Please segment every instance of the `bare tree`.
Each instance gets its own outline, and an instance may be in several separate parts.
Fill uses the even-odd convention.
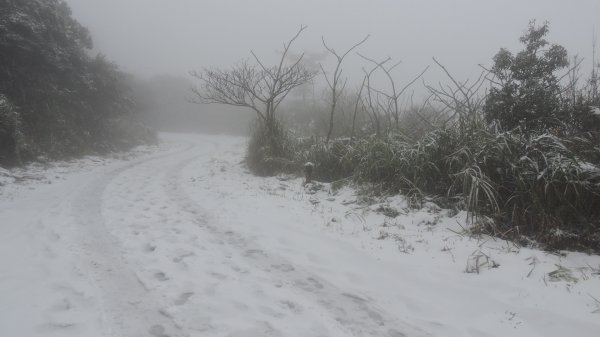
[[[365,97],[361,97],[362,104],[366,109],[368,113],[369,118],[376,134],[376,136],[380,134],[379,112],[376,106],[374,94],[371,89],[370,81],[372,73],[377,69],[375,67],[368,71],[363,68],[364,76],[363,85],[362,89],[366,88],[367,89]]]
[[[324,38],[322,36],[322,43],[325,49],[336,58],[336,66],[331,79],[329,79],[325,70],[321,64],[319,64],[324,77],[331,91],[330,114],[329,126],[326,141],[327,143],[331,138],[334,126],[334,116],[338,100],[346,85],[346,81],[345,80],[340,89],[340,81],[342,74],[342,70],[341,66],[345,57],[352,51],[368,40],[369,36],[368,34],[364,39],[354,45],[342,54],[338,54],[335,50],[327,45]]]
[[[366,108],[369,117],[373,126],[375,132],[379,137],[381,130],[381,122],[380,120],[382,108],[381,110],[382,105],[380,99],[381,94],[373,89],[371,82],[371,77],[376,70],[381,66],[392,59],[389,57],[377,63],[374,67],[369,70],[363,68],[364,76],[362,85],[361,92],[366,88],[366,94],[364,97],[360,97],[362,104]]]
[[[429,68],[429,65],[419,74],[398,91],[398,89],[395,81],[391,73],[401,62],[398,62],[388,67],[385,66],[389,59],[383,62],[379,62],[365,56],[358,54],[364,59],[375,65],[375,69],[379,68],[384,73],[390,84],[391,92],[386,92],[372,88],[375,92],[386,97],[388,101],[388,106],[386,110],[388,116],[393,118],[395,122],[395,127],[399,130],[400,110],[400,99],[406,90],[420,78],[422,77]]]
[[[359,111],[359,109],[365,110],[364,105],[365,104],[361,104],[362,102],[362,96],[367,79],[367,78],[368,77],[364,76],[359,90],[356,96],[354,104],[353,116],[352,121],[351,132],[350,137],[351,135],[351,139],[354,139],[356,123],[357,116]]]
[[[437,59],[433,58],[433,60],[443,71],[453,84],[443,86],[440,82],[437,87],[425,84],[435,101],[442,104],[444,111],[449,111],[450,113],[447,119],[443,123],[445,126],[448,122],[457,121],[460,127],[466,127],[475,122],[479,122],[482,116],[481,110],[486,98],[485,92],[481,92],[488,81],[493,82],[494,78],[488,78],[486,74],[490,72],[484,70],[475,81],[466,80],[462,82],[457,81],[450,73],[445,66],[440,63]]]
[[[212,68],[205,68],[200,72],[194,71],[190,74],[202,82],[201,87],[193,87],[192,91],[198,97],[197,103],[208,104],[215,103],[249,108],[256,112],[260,122],[265,126],[271,140],[275,141],[276,113],[279,106],[292,90],[314,79],[315,73],[305,68],[302,64],[303,54],[297,57],[295,61],[287,64],[285,61],[292,45],[306,28],[306,26],[301,26],[297,33],[287,42],[283,44],[283,50],[278,64],[268,68],[254,52],[250,51],[255,63],[243,61],[227,70]]]

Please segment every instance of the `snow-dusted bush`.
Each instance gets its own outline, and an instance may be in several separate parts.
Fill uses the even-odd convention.
[[[476,154],[476,160],[492,182],[497,193],[500,207],[498,211],[489,215],[496,217],[497,231],[504,232],[510,231],[513,237],[522,234],[528,235],[555,248],[600,249],[600,154],[592,138],[587,138],[583,136],[563,138],[546,133],[537,136],[524,134],[514,131],[487,136]]]
[[[519,127],[526,130],[545,130],[560,123],[561,88],[559,76],[557,72],[569,66],[567,50],[560,45],[550,44],[545,38],[549,31],[547,22],[538,27],[533,20],[529,26],[527,32],[519,39],[525,49],[515,54],[503,48],[494,57],[494,63],[490,71],[494,76],[495,80],[492,85],[484,107],[486,117],[489,121],[497,120],[505,130]]]
[[[302,164],[299,164],[294,161],[294,155],[296,152],[295,143],[288,130],[282,125],[280,121],[275,121],[269,129],[264,123],[257,121],[248,144],[246,159],[246,163],[252,172],[258,175],[264,176],[273,175],[279,173],[288,173],[300,171]]]
[[[20,128],[21,123],[19,114],[9,100],[4,95],[0,94],[0,163],[18,164],[20,161],[20,150],[23,145],[22,142],[22,134]]]
[[[410,142],[393,132],[381,137],[373,136],[355,140],[338,140],[329,144],[313,142],[299,147],[297,162],[309,160],[315,164],[314,179],[329,181],[350,177],[361,183],[375,184],[390,193],[401,193],[414,198],[428,197],[446,206],[452,205],[467,210],[476,224],[492,234],[522,241],[525,236],[546,244],[548,248],[590,249],[600,251],[600,151],[592,138],[580,137],[562,138],[551,134],[529,135],[517,129],[510,132],[498,132],[478,126],[465,133],[453,128],[440,129],[429,133],[418,142]]]
[[[299,141],[295,155],[295,161],[299,163],[306,162],[310,162],[314,164],[313,169],[313,178],[320,181],[332,182],[353,176],[356,169],[358,156],[361,153],[358,147],[359,143],[348,138],[344,139],[337,139],[327,142],[323,139],[312,138]]]

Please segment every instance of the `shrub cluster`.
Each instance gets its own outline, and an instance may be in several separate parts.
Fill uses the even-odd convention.
[[[253,128],[247,151],[246,162],[250,170],[254,173],[261,176],[267,176],[282,172],[287,173],[292,173],[297,171],[297,166],[293,159],[293,155],[296,151],[296,145],[288,130],[283,127],[280,121],[274,121],[269,128],[264,123],[257,121]]]
[[[410,197],[429,197],[444,205],[467,210],[474,221],[492,234],[520,241],[536,240],[550,249],[571,249],[600,251],[600,152],[591,133],[572,137],[562,137],[548,133],[532,136],[518,129],[502,132],[480,126],[465,134],[456,128],[439,129],[429,133],[421,141],[411,142],[393,132],[381,137],[367,137],[359,139],[339,139],[328,143],[314,139],[308,139],[292,142],[289,134],[285,139],[287,157],[276,158],[271,155],[268,146],[257,146],[263,139],[256,132],[250,143],[249,165],[263,174],[272,174],[278,171],[298,171],[308,160],[314,164],[313,178],[323,181],[334,181],[351,177],[355,182],[379,185],[389,193],[402,193]]]
[[[353,131],[349,137],[325,141],[315,138],[294,141],[278,126],[278,139],[286,149],[278,154],[256,144],[265,142],[257,133],[252,139],[249,154],[250,164],[257,163],[256,158],[265,158],[264,163],[254,167],[268,167],[269,173],[277,172],[279,166],[272,164],[277,156],[284,158],[287,170],[299,170],[306,161],[313,164],[312,179],[331,182],[351,177],[356,182],[374,185],[390,193],[401,193],[417,201],[426,198],[445,206],[466,210],[478,230],[519,241],[528,242],[533,239],[551,249],[574,249],[600,252],[600,119],[600,101],[599,80],[595,65],[590,78],[583,87],[577,85],[577,65],[568,71],[570,82],[563,85],[557,71],[568,67],[567,50],[545,40],[549,25],[536,26],[534,21],[520,40],[525,49],[515,54],[503,49],[494,57],[494,64],[488,73],[494,77],[486,96],[480,99],[472,89],[478,82],[469,86],[455,79],[439,64],[457,87],[448,91],[431,88],[433,96],[445,105],[450,114],[441,116],[444,122],[436,125],[433,118],[415,133],[391,122],[372,134],[356,138]],[[416,121],[426,120],[423,109],[414,110]],[[374,110],[371,117],[385,119],[386,115]]]

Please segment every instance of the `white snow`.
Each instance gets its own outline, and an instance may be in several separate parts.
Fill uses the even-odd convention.
[[[302,179],[289,177],[260,178],[250,175],[241,163],[246,139],[218,136],[164,134],[161,147],[139,149],[126,158],[93,158],[0,172],[0,336],[125,336],[476,336],[597,336],[600,328],[600,257],[576,253],[555,255],[487,237],[474,238],[464,235],[466,214],[452,214],[429,203],[423,210],[412,210],[404,198],[364,198],[347,186],[334,192],[329,184],[303,184]]]

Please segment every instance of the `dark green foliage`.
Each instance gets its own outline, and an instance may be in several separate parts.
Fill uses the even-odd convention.
[[[531,22],[528,31],[520,39],[526,48],[515,55],[503,48],[496,54],[491,72],[495,77],[496,85],[492,86],[484,108],[488,121],[497,120],[506,131],[518,127],[526,131],[542,131],[560,124],[560,88],[558,79],[555,72],[568,66],[567,51],[560,45],[549,45],[545,38],[548,32],[548,25],[536,26],[535,22]]]
[[[413,198],[429,197],[446,206],[452,205],[466,209],[474,220],[486,225],[493,234],[519,240],[525,235],[546,244],[548,248],[564,248],[600,251],[600,161],[598,148],[590,137],[562,138],[549,134],[530,136],[518,129],[508,132],[497,133],[483,128],[473,129],[467,135],[449,127],[431,132],[418,142],[407,142],[393,133],[383,137],[369,137],[354,141],[336,141],[329,146],[312,144],[297,153],[300,162],[309,158],[315,163],[315,176],[327,181],[353,176],[357,182],[376,184],[389,193],[401,193]]]
[[[436,195],[443,195],[447,192],[444,187],[449,184],[450,180],[448,174],[448,163],[441,161],[444,155],[452,152],[452,145],[454,141],[449,129],[440,129],[424,136],[419,142],[409,142],[393,133],[389,133],[386,137],[380,138],[376,137],[366,141],[363,146],[364,155],[359,163],[357,177],[360,181],[371,182],[383,182],[387,188],[393,191],[400,191],[410,194],[415,192]],[[441,183],[437,178],[444,178],[445,182]]]
[[[21,144],[22,138],[20,131],[20,125],[21,123],[19,114],[16,111],[14,107],[5,96],[0,94],[0,145],[0,162],[6,162],[12,165],[20,164],[20,149],[23,144]]]
[[[595,147],[589,138],[562,138],[549,134],[531,136],[518,131],[495,134],[491,133],[482,133],[479,147],[474,152],[477,164],[492,183],[500,209],[495,213],[485,209],[478,212],[496,219],[495,234],[508,233],[513,238],[523,234],[534,238],[553,248],[587,249],[600,250],[600,242],[598,237],[600,210],[600,162],[590,150]],[[565,240],[566,236],[576,240]]]
[[[102,56],[90,58],[88,52],[92,45],[88,30],[71,17],[70,9],[63,0],[9,0],[0,2],[0,93],[10,101],[19,118],[19,134],[23,137],[17,148],[24,160],[30,160],[42,154],[54,157],[74,156],[93,151],[105,151],[113,149],[116,144],[112,137],[123,138],[127,135],[116,135],[115,123],[133,123],[133,105],[129,97],[128,78]],[[14,144],[2,141],[0,148],[5,157],[0,159],[0,164],[9,164],[16,161],[17,154],[12,149]]]
[[[328,142],[323,139],[313,138],[301,140],[297,147],[298,149],[295,156],[295,161],[300,165],[310,162],[313,163],[313,179],[320,181],[331,182],[350,177],[353,175],[357,160],[356,155],[358,154],[357,143],[349,139],[335,139]]]

